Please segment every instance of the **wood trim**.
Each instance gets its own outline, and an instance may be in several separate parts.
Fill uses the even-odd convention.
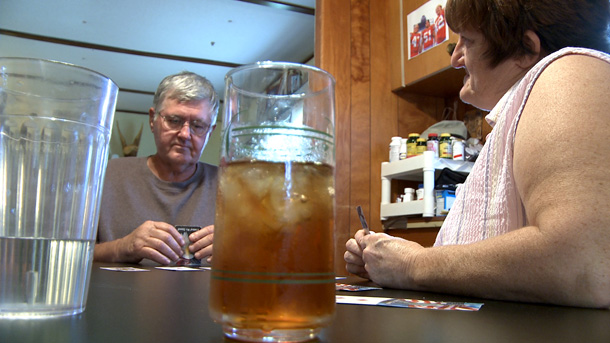
[[[153,96],[154,96],[155,92],[138,90],[133,89],[121,88],[119,90],[120,92],[124,92],[138,94]]]
[[[390,68],[391,50],[391,24],[387,19],[391,10],[388,5],[392,0],[318,0],[316,14],[316,65],[331,73],[337,81],[335,97],[336,101],[336,206],[335,227],[336,247],[335,262],[337,274],[345,274],[345,263],[343,259],[345,243],[361,227],[354,208],[361,204],[373,230],[382,231],[379,217],[381,193],[381,162],[387,161],[389,139],[398,133],[398,96],[392,92],[392,72]]]
[[[396,135],[398,131],[398,97],[392,93],[392,88],[394,73],[394,69],[390,68],[390,61],[394,58],[392,46],[393,42],[393,22],[386,19],[395,14],[391,4],[398,0],[373,0],[371,4],[371,83],[370,95],[371,101],[371,144],[370,148],[371,152],[370,165],[370,225],[381,232],[380,212],[381,192],[381,163],[388,160],[388,147],[391,137]]]
[[[335,269],[337,274],[345,274],[345,264],[343,258],[345,243],[349,237],[350,220],[349,215],[350,181],[350,143],[351,129],[350,106],[351,108],[350,62],[350,0],[316,0],[316,31],[315,46],[316,66],[331,73],[336,78],[335,95],[335,145],[336,167],[335,172],[336,176],[335,191],[336,199],[335,222]]]
[[[351,88],[351,131],[350,153],[351,167],[349,210],[350,223],[349,232],[351,237],[359,227],[356,207],[361,205],[366,217],[372,219],[370,212],[371,204],[371,124],[372,120],[371,105],[372,99],[371,94],[371,57],[373,52],[371,48],[371,41],[375,41],[371,36],[371,24],[370,3],[376,0],[361,0],[352,2],[351,15],[351,74],[350,78]]]
[[[57,44],[97,50],[146,57],[187,62],[233,68],[241,66],[241,64],[192,57],[166,54],[157,53],[116,47],[79,41],[58,38],[47,36],[33,34],[17,31],[2,29],[0,29],[0,35],[5,35]]]
[[[388,10],[385,14],[384,18],[388,18],[387,24],[388,26],[387,33],[389,37],[390,55],[391,81],[392,89],[399,89],[405,85],[404,76],[404,62],[405,58],[404,51],[405,40],[403,27],[405,23],[403,23],[402,8],[403,0],[388,0]]]
[[[310,15],[315,15],[315,9],[295,4],[288,3],[280,1],[260,0],[236,0],[238,1],[250,3],[279,9]]]
[[[148,116],[150,114],[147,112],[139,111],[129,110],[117,108],[115,111],[116,112],[120,112],[127,113],[131,114],[144,115]]]

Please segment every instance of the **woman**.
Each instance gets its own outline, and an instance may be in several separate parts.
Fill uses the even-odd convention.
[[[608,42],[609,0],[582,1],[548,0],[504,1],[498,0],[448,0],[446,8],[448,26],[460,36],[451,60],[453,67],[466,69],[466,76],[459,96],[463,101],[490,112],[487,119],[493,127],[486,144],[465,184],[458,190],[455,202],[439,233],[434,248],[424,248],[416,243],[382,234],[365,235],[360,231],[346,243],[347,270],[387,287],[434,291],[500,299],[590,307],[610,307],[610,217],[606,213],[610,207],[610,145],[603,142],[610,129],[610,59]]]

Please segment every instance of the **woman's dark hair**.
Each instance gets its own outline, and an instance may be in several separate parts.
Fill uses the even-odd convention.
[[[446,7],[446,18],[448,26],[457,33],[468,28],[481,32],[486,40],[488,47],[485,57],[489,60],[490,66],[494,67],[508,58],[522,56],[533,53],[528,41],[524,39],[525,32],[530,30],[536,33],[540,39],[541,43],[542,55],[549,54],[565,47],[582,47],[594,49],[605,52],[610,52],[610,44],[608,40],[610,16],[610,0],[448,0]]]

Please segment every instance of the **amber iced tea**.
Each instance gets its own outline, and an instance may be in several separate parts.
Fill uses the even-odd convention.
[[[224,166],[219,181],[210,300],[210,310],[213,318],[236,329],[269,331],[282,330],[315,329],[328,324],[334,312],[335,302],[333,262],[333,219],[334,187],[333,168],[326,165],[307,163],[238,162]]]

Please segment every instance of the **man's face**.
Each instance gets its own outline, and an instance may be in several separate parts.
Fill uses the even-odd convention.
[[[186,167],[194,165],[198,162],[212,130],[211,115],[211,106],[207,100],[181,103],[174,99],[166,99],[163,103],[162,109],[155,117],[155,112],[152,107],[149,111],[149,121],[154,137],[157,150],[157,154],[163,162],[173,166],[179,166]],[[209,127],[200,137],[191,132],[191,126],[193,122],[199,123]],[[168,123],[170,120],[177,121],[187,121],[178,129],[172,129]]]

